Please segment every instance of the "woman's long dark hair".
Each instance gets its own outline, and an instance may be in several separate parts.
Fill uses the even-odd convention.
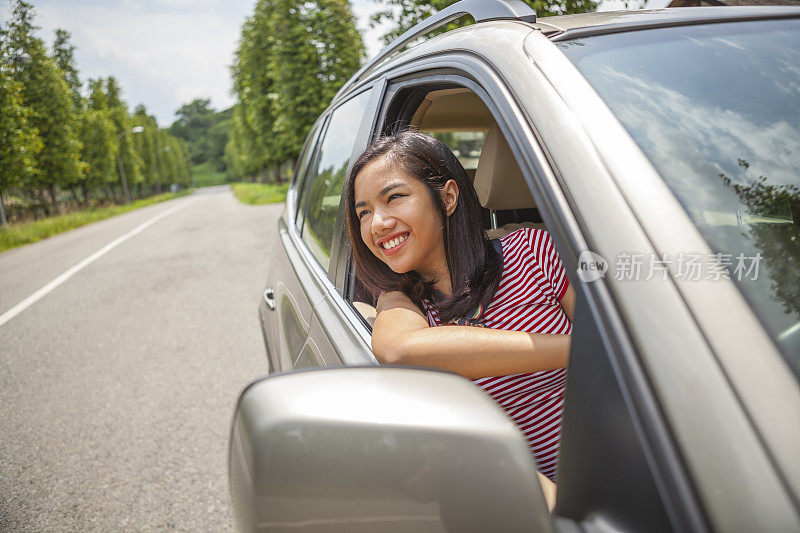
[[[481,304],[485,310],[494,295],[502,274],[502,258],[495,250],[483,230],[481,207],[476,193],[464,168],[450,149],[434,137],[410,129],[388,136],[384,136],[373,142],[356,160],[348,177],[345,202],[347,225],[352,253],[356,267],[356,274],[365,287],[374,294],[384,291],[401,291],[421,307],[423,297],[436,304],[440,319],[445,323],[469,315]],[[354,186],[356,177],[367,164],[381,157],[387,157],[426,185],[444,227],[446,261],[451,276],[452,296],[446,300],[438,302],[433,293],[433,282],[428,282],[414,271],[402,274],[396,273],[372,253],[362,239],[355,209]],[[455,180],[459,191],[457,207],[448,218],[441,191],[449,179]]]

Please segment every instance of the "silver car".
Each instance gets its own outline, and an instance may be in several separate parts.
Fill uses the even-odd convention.
[[[800,17],[800,8],[681,8],[547,17],[541,20],[521,1],[466,0],[443,10],[400,37],[347,82],[311,130],[295,170],[260,311],[271,375],[248,386],[239,398],[230,441],[230,489],[237,525],[244,531],[800,531]],[[469,380],[442,371],[380,366],[369,349],[374,300],[355,277],[344,226],[342,192],[349,164],[375,137],[411,125],[430,132],[452,147],[471,175],[485,211],[485,230],[494,237],[524,225],[549,229],[577,293],[562,431],[557,499],[549,512],[524,437],[500,408]],[[425,39],[430,32],[465,14],[477,23]]]

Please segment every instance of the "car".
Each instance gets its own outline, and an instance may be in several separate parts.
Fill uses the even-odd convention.
[[[800,72],[800,9],[793,7],[691,7],[570,15],[541,18],[519,1],[465,0],[442,10],[399,37],[347,81],[311,129],[293,174],[260,309],[270,375],[249,385],[239,397],[231,429],[229,463],[231,501],[240,530],[277,531],[800,531]],[[498,405],[467,379],[443,371],[380,365],[369,348],[375,301],[356,276],[348,246],[342,194],[349,166],[373,138],[410,126],[430,132],[455,150],[471,177],[484,207],[487,234],[497,237],[522,226],[548,229],[577,293],[561,438],[556,507],[549,511],[525,439]],[[442,25],[467,15],[476,23],[443,33]]]

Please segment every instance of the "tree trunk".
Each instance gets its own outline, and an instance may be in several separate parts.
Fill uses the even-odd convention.
[[[38,189],[37,188],[36,193],[36,198],[38,206],[43,212],[45,216],[50,216],[52,213],[50,206],[46,199],[43,191]]]
[[[274,179],[275,183],[280,183],[281,181],[281,166],[282,165],[278,164],[274,167]]]
[[[57,214],[61,214],[61,210],[60,205],[58,199],[58,195],[57,186],[54,184],[50,184],[48,188],[51,198],[53,207],[53,211]]]
[[[0,191],[0,223],[3,227],[7,227],[8,224],[4,207],[3,197],[2,195],[2,191]]]
[[[83,199],[82,204],[84,208],[88,208],[89,199],[88,196],[88,188],[86,184],[87,183],[81,183],[80,189],[81,189]]]
[[[81,203],[80,198],[77,191],[78,191],[76,186],[74,185],[70,185],[70,192],[73,198],[73,200],[75,204],[76,209],[82,206],[82,201]]]

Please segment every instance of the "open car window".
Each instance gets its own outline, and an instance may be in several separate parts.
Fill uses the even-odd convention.
[[[484,188],[491,188],[490,201],[482,212],[482,223],[490,238],[496,238],[523,227],[546,229],[525,183],[516,161],[507,144],[504,136],[490,110],[476,93],[466,87],[432,88],[420,99],[417,90],[414,100],[419,102],[407,116],[393,117],[386,121],[398,125],[409,126],[430,134],[440,140],[454,152],[474,183],[481,166],[481,183]],[[371,328],[376,315],[376,298],[360,282],[353,271],[355,267],[351,264],[351,288],[348,299],[365,323]],[[520,204],[516,199],[520,190],[527,199]],[[509,196],[514,196],[514,208],[508,208]],[[484,154],[484,144],[488,150]],[[509,180],[516,183],[507,184]]]

